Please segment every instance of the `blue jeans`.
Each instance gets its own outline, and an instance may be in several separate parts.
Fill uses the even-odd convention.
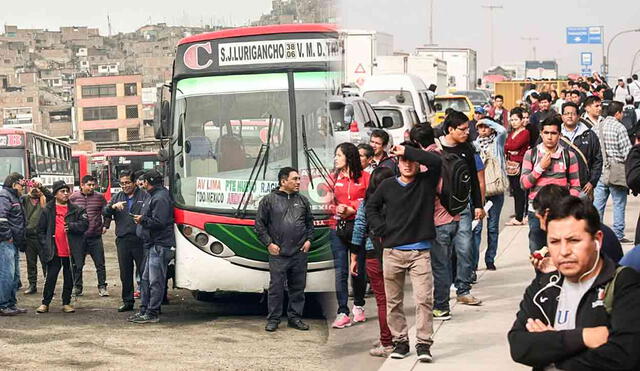
[[[536,217],[534,212],[528,211],[529,239],[529,246],[530,254],[546,245],[546,232],[540,229],[540,220]]]
[[[602,222],[607,201],[610,194],[611,194],[613,201],[613,217],[614,221],[613,225],[613,229],[617,238],[621,240],[624,236],[625,222],[625,211],[626,207],[628,190],[626,188],[622,187],[606,185],[600,181],[599,181],[595,189],[594,204],[600,215],[601,222]]]
[[[499,225],[501,211],[503,206],[505,197],[503,193],[499,195],[491,196],[487,197],[487,201],[492,201],[492,206],[488,212],[487,222],[488,228],[487,239],[487,249],[485,253],[485,264],[494,263],[498,247]],[[474,230],[474,254],[477,250],[478,255],[474,255],[474,266],[477,270],[479,259],[479,254],[483,224],[481,220]]]
[[[460,215],[459,229],[457,234],[454,239],[454,243],[457,261],[456,274],[454,281],[458,296],[469,294],[471,289],[472,279],[472,275],[474,272],[474,265],[473,261],[474,253],[474,248],[472,228],[472,224],[473,216],[469,205]]]
[[[154,316],[159,314],[161,304],[163,300],[165,291],[167,270],[169,262],[173,259],[174,253],[170,248],[156,245],[144,249],[144,255],[143,270],[141,280],[141,299],[140,312]]]
[[[16,294],[20,282],[19,263],[19,257],[17,249],[13,243],[6,241],[2,241],[0,244],[0,309],[15,307],[17,302]]]
[[[343,313],[349,315],[350,312],[348,306],[348,286],[349,264],[349,252],[348,248],[337,235],[335,230],[331,229],[330,234],[331,248],[334,260],[335,276],[335,283],[336,295],[338,303],[338,307],[337,314]]]
[[[450,310],[449,301],[449,292],[452,281],[452,277],[451,256],[453,248],[453,242],[459,227],[459,222],[453,222],[436,227],[436,237],[430,251],[431,255],[431,259],[432,271],[434,279],[434,309],[446,311]]]

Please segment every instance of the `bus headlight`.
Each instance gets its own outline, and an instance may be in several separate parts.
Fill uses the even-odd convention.
[[[219,242],[213,242],[210,247],[212,253],[216,254],[217,255],[221,254],[224,250],[224,246]]]
[[[195,237],[195,241],[198,245],[203,247],[206,246],[209,240],[208,236],[204,233],[198,233]]]

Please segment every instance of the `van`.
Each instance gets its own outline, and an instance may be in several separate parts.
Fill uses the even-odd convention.
[[[336,143],[350,142],[356,145],[364,143],[369,143],[370,136],[373,130],[384,128],[374,110],[367,100],[361,97],[350,97],[335,97],[331,99],[329,103],[331,119],[333,124],[334,136]],[[387,126],[391,126],[390,122]]]
[[[375,75],[368,78],[360,90],[362,96],[373,105],[379,104],[408,105],[413,106],[421,122],[432,122],[435,113],[433,103],[429,98],[431,93],[421,78],[410,74],[390,74],[388,75]]]

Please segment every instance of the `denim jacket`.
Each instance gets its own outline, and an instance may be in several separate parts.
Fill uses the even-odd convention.
[[[363,201],[358,208],[355,219],[354,226],[351,243],[357,246],[361,246],[366,238],[365,249],[367,251],[373,251],[374,247],[372,242],[370,238],[368,238],[368,228],[367,224],[366,215],[365,201]]]

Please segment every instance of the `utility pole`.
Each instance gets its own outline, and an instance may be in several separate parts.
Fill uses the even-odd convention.
[[[481,7],[489,10],[490,15],[489,19],[490,23],[490,52],[491,56],[490,63],[493,68],[494,64],[494,42],[493,21],[493,14],[495,10],[499,9],[503,9],[503,5],[497,5],[492,4],[488,5],[481,5]]]
[[[540,39],[536,37],[521,37],[521,39],[529,42],[532,48],[533,55],[532,53],[533,60],[537,60],[536,51],[535,41],[536,41]]]
[[[430,46],[434,45],[433,38],[433,8],[434,0],[429,0],[429,20],[430,18],[429,25],[428,44]]]
[[[112,35],[112,29],[110,19],[109,13],[107,16],[108,26],[108,36],[111,37]]]

